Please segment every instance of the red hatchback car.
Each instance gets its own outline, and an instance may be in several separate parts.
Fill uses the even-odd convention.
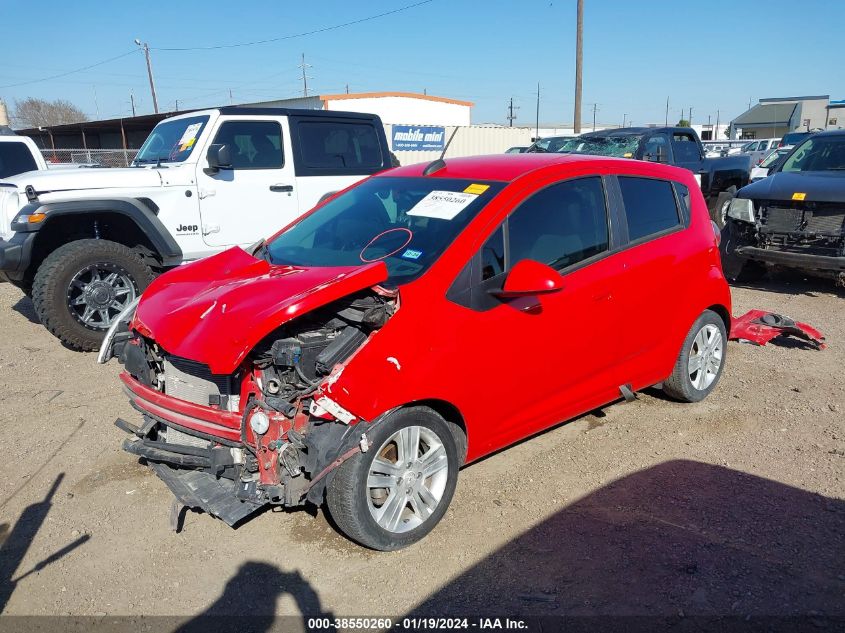
[[[393,169],[337,194],[271,238],[248,249],[236,248],[161,275],[117,321],[102,347],[101,363],[116,355],[126,370],[120,376],[143,424],[116,423],[130,434],[123,449],[145,460],[176,496],[174,510],[197,507],[233,525],[269,503],[288,507],[325,502],[338,527],[353,540],[381,551],[401,548],[421,539],[439,522],[452,498],[460,466],[559,423],[658,383],[678,401],[700,401],[714,388],[724,367],[731,307],[714,231],[702,196],[690,171],[637,161],[579,156],[523,154],[456,159]]]

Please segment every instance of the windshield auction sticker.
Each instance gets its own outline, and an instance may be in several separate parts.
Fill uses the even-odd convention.
[[[466,207],[476,199],[479,195],[459,192],[439,191],[432,191],[423,198],[406,214],[410,216],[417,216],[448,220],[452,220]]]

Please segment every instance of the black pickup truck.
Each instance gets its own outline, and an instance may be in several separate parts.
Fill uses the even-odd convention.
[[[742,155],[710,158],[705,157],[705,152],[697,133],[690,127],[626,127],[586,133],[568,142],[560,151],[567,152],[622,157],[664,163],[688,169],[694,173],[701,187],[713,220],[722,228],[727,207],[737,190],[748,184],[750,175],[751,163],[750,157]]]
[[[749,281],[761,276],[772,266],[793,268],[818,276],[835,278],[840,285],[845,285],[845,130],[818,133],[808,137],[796,147],[769,172],[769,176],[740,190],[729,204],[722,244],[722,259],[725,272],[729,277]]]

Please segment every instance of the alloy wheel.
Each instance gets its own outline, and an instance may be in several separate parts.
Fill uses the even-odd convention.
[[[365,492],[370,513],[379,526],[392,533],[401,533],[409,531],[421,525],[433,514],[441,502],[446,488],[449,472],[447,453],[436,433],[423,426],[408,426],[398,430],[386,440],[378,450],[369,468]]]
[[[701,328],[694,338],[689,352],[688,373],[691,384],[696,389],[702,391],[708,388],[718,376],[722,364],[723,354],[723,338],[719,328],[712,324],[707,324]]]
[[[125,269],[115,264],[102,262],[87,266],[76,273],[69,284],[67,292],[67,307],[76,320],[86,327],[93,330],[107,330],[116,318],[138,295],[136,283]]]

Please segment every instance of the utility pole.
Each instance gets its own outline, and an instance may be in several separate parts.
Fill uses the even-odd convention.
[[[582,60],[583,38],[583,0],[577,0],[576,46],[575,94],[574,117],[574,133],[577,135],[581,133],[581,112],[582,90]]]
[[[715,137],[717,141],[718,139],[719,129],[720,115],[720,111],[717,109],[716,123],[716,127],[714,133],[714,139]]]
[[[134,94],[131,90],[130,93],[130,98],[132,113],[133,119],[136,115],[136,111],[134,98]]]
[[[96,86],[94,85],[92,86],[93,92],[93,96],[94,100],[97,119],[101,118],[100,117],[100,114],[97,96]]]
[[[626,123],[627,113],[623,114],[623,119],[622,126],[623,128],[626,127]]]
[[[692,113],[693,109],[691,106],[689,109],[688,125],[691,127],[692,125]]]
[[[230,106],[231,105],[233,104],[233,95],[231,87],[228,91],[229,93]]]
[[[668,123],[669,103],[669,99],[668,95],[666,100],[665,119],[665,126],[668,127]]]
[[[299,66],[302,70],[303,92],[303,96],[306,97],[308,96],[307,82],[306,69],[311,67],[311,65],[305,63],[305,56],[302,52],[301,63]]]
[[[345,85],[345,90],[346,94],[349,94],[349,87],[348,83],[346,84]]]
[[[133,41],[144,51],[146,62],[152,98],[154,110],[155,114],[159,112],[157,101],[157,97],[151,64],[150,52],[148,43],[143,43],[137,38]]]
[[[596,128],[596,114],[598,107],[597,109],[598,104],[593,102],[592,107],[592,117],[593,121],[592,130],[594,132]]]
[[[536,113],[536,125],[535,134],[536,138],[539,138],[539,123],[540,101],[540,84],[538,81],[537,90]]]
[[[514,110],[519,109],[519,106],[513,106],[513,97],[511,97],[509,103],[507,119],[509,122],[509,127],[513,127],[513,121],[518,117],[514,114]]]
[[[178,112],[179,110],[178,98],[177,100],[176,98],[175,103],[175,111]]]

